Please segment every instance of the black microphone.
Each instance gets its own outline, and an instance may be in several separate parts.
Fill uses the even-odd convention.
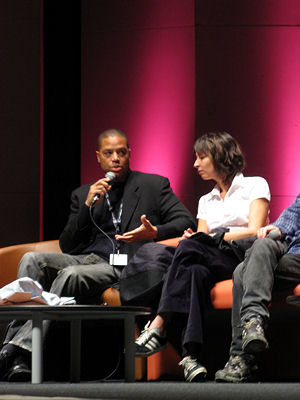
[[[274,229],[272,230],[268,233],[266,237],[274,240],[279,240],[281,236],[280,232],[277,230]]]
[[[114,180],[116,178],[116,174],[113,172],[109,171],[105,174],[105,178],[109,180],[110,182]],[[100,197],[100,196],[101,195],[97,194],[95,195],[90,207],[92,207],[97,201]]]

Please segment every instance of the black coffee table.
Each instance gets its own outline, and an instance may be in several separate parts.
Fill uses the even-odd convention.
[[[150,315],[152,309],[143,307],[113,306],[93,305],[95,306],[76,305],[52,306],[42,305],[16,305],[12,306],[0,306],[0,321],[21,320],[32,320],[32,374],[31,383],[41,383],[43,379],[43,320],[71,321],[71,336],[70,344],[71,348],[70,367],[70,378],[71,382],[80,382],[81,337],[81,320],[111,319],[124,321],[125,381],[132,382],[135,380],[135,357],[134,334],[135,330],[134,325],[136,317]]]

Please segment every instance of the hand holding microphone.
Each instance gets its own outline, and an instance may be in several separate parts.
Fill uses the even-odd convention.
[[[269,225],[259,229],[257,233],[257,238],[264,238],[266,237],[275,240],[280,240],[281,236],[281,232],[280,232],[279,228],[273,225]]]
[[[281,237],[281,233],[277,230],[273,229],[275,230],[272,230],[268,233],[266,237],[267,237],[274,240],[279,240]]]
[[[101,198],[103,198],[108,191],[111,187],[110,182],[112,182],[116,177],[115,173],[114,173],[110,171],[105,174],[105,178],[98,180],[95,184],[91,185],[89,193],[86,201],[86,205],[89,207],[93,207],[96,202]]]

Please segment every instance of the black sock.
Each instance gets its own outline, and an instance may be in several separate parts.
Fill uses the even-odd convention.
[[[193,342],[190,342],[185,345],[186,348],[188,353],[191,357],[192,358],[199,360],[199,358],[201,351],[201,344]]]

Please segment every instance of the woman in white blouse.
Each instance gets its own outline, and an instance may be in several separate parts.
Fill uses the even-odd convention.
[[[166,276],[156,317],[148,323],[136,342],[136,356],[146,357],[164,348],[166,344],[166,327],[172,318],[184,317],[184,327],[181,333],[183,358],[180,363],[184,370],[185,379],[190,382],[204,380],[207,372],[205,367],[201,363],[201,354],[203,346],[203,316],[205,311],[210,305],[210,291],[216,282],[231,278],[233,271],[240,260],[236,253],[226,246],[227,242],[256,236],[256,231],[266,223],[268,216],[270,196],[269,187],[265,179],[260,177],[244,177],[242,173],[245,163],[240,147],[230,134],[224,132],[212,132],[201,136],[195,143],[194,147],[196,158],[194,166],[203,180],[213,180],[216,184],[211,192],[200,198],[197,217],[198,221],[197,234],[190,229],[185,231],[176,250],[170,267]]]

